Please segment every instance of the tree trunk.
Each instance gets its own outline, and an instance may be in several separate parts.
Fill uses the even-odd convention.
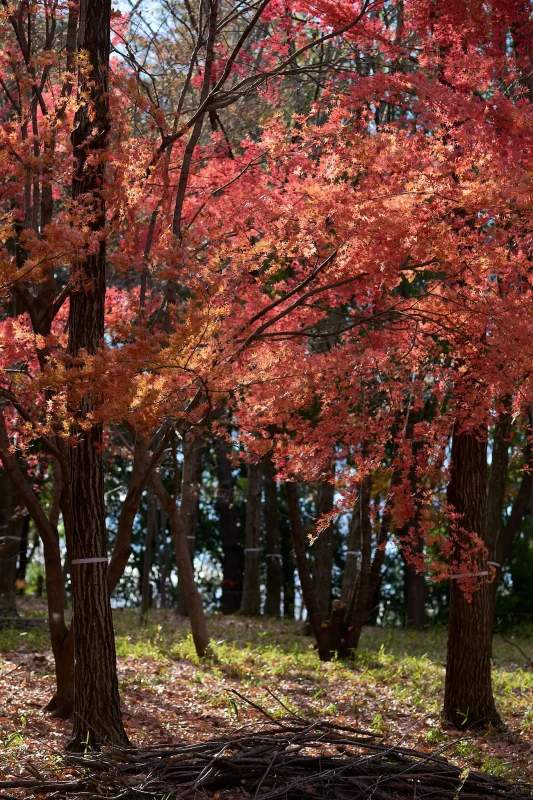
[[[307,610],[309,622],[317,643],[319,656],[322,661],[329,661],[333,655],[330,643],[330,633],[328,627],[324,626],[316,600],[313,584],[310,574],[305,545],[305,537],[302,524],[297,488],[294,482],[285,484],[287,495],[294,549],[303,598]]]
[[[286,619],[295,619],[295,561],[290,523],[288,525],[285,520],[281,520],[281,541],[282,563],[283,599],[283,617]],[[281,500],[281,492],[279,496]]]
[[[158,473],[154,472],[151,479],[157,496],[169,517],[178,571],[178,578],[183,587],[189,614],[190,625],[196,651],[199,657],[203,657],[207,652],[210,640],[201,597],[195,582],[194,573],[187,538],[187,530],[175,501],[166,490]]]
[[[329,619],[331,610],[333,551],[333,526],[329,526],[320,532],[313,545],[314,558],[313,575],[313,587],[317,603],[318,612],[323,621]],[[329,513],[333,510],[335,486],[328,481],[320,482],[317,488],[316,513],[318,518],[325,514]]]
[[[490,585],[484,580],[474,592],[469,601],[462,588],[460,579],[453,579],[450,588],[450,612],[444,706],[444,717],[458,728],[485,727],[490,724],[501,724],[494,700],[491,679],[492,620],[491,611]],[[486,445],[485,430],[453,434],[451,461],[451,477],[448,489],[448,501],[459,516],[458,527],[467,532],[456,529],[457,543],[454,556],[454,562],[458,575],[461,569],[461,545],[468,547],[469,541],[468,532],[472,532],[485,539],[487,482]],[[479,572],[486,570],[485,559],[479,559]]]
[[[427,625],[426,602],[427,592],[426,581],[424,573],[417,571],[404,556],[404,586],[406,610],[405,624],[407,628],[422,630]]]
[[[202,461],[205,444],[203,438],[195,437],[183,443],[183,463],[181,492],[180,513],[185,527],[191,563],[194,564],[195,545],[199,508],[199,498],[202,479]],[[187,616],[188,612],[185,594],[182,585],[178,583],[177,606],[176,613]]]
[[[246,512],[245,553],[243,588],[241,614],[248,616],[255,616],[260,614],[260,607],[261,601],[260,592],[261,518],[261,481],[262,467],[261,463],[248,465],[248,478]]]
[[[279,618],[280,614],[282,582],[282,564],[278,490],[275,478],[275,470],[271,456],[267,455],[263,461],[264,501],[264,518],[266,534],[266,564],[267,568],[266,589],[265,614]]]
[[[155,531],[157,519],[157,500],[152,486],[150,483],[147,490],[147,521],[143,565],[141,607],[141,618],[145,621],[151,604],[151,589],[150,576],[151,572],[153,544],[155,537]]]
[[[371,476],[367,476],[360,486],[350,523],[348,539],[348,547],[342,583],[341,599],[345,607],[349,607],[356,587],[360,568],[362,533],[365,528],[370,525],[370,518],[369,513],[372,481]]]
[[[4,416],[0,409],[0,457],[2,464],[12,483],[15,491],[31,514],[43,543],[45,563],[49,631],[56,669],[56,694],[49,705],[49,710],[53,709],[57,717],[68,718],[72,711],[73,685],[73,664],[72,651],[67,644],[69,633],[65,624],[62,588],[62,568],[57,527],[51,523],[45,514],[36,495],[29,485],[14,455],[11,451]]]
[[[2,470],[0,476],[0,620],[4,621],[18,617],[16,603],[17,560],[20,548],[24,515],[21,510],[17,508],[17,498],[9,476]]]
[[[31,517],[29,514],[25,514],[22,526],[19,553],[18,565],[16,573],[17,590],[17,594],[24,595],[25,589],[27,568],[30,560],[28,552],[30,523]]]
[[[170,556],[167,538],[167,528],[168,516],[163,507],[159,503],[158,523],[156,527],[157,538],[158,556],[159,584],[159,602],[161,608],[167,608],[167,594],[166,594],[168,575],[170,567]]]
[[[216,501],[221,530],[221,541],[223,554],[222,573],[222,586],[221,609],[223,614],[232,614],[239,610],[242,598],[242,575],[243,569],[241,548],[239,542],[237,522],[237,514],[234,502],[234,484],[231,463],[228,456],[230,451],[229,443],[220,437],[215,443],[217,476],[218,485]]]
[[[128,745],[121,717],[113,625],[107,574],[107,539],[105,516],[102,445],[103,430],[100,424],[78,427],[75,445],[70,448],[70,484],[72,539],[71,565],[75,669],[74,674],[74,727],[68,749],[98,748],[105,743]],[[75,161],[73,184],[73,201],[92,210],[89,226],[100,241],[99,247],[73,266],[71,282],[68,353],[75,359],[82,350],[94,355],[103,343],[106,284],[105,202],[102,192],[104,177],[105,152],[110,125],[108,90],[111,0],[81,0],[79,50],[87,51],[89,64],[88,80],[80,73],[79,99],[81,103],[77,111],[72,137]],[[89,393],[82,398],[79,409],[72,409],[82,421],[93,413],[100,400]]]

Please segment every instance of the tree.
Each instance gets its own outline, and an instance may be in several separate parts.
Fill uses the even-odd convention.
[[[103,425],[92,421],[101,399],[91,393],[82,396],[78,409],[73,410],[78,419],[69,459],[71,510],[71,573],[73,601],[74,661],[74,724],[69,749],[78,750],[87,746],[98,747],[105,743],[128,744],[121,717],[112,616],[107,577],[107,535],[106,531],[103,472]],[[111,0],[81,1],[80,16],[79,50],[87,52],[88,70],[80,81],[78,92],[79,102],[72,139],[75,161],[72,196],[74,204],[90,216],[90,227],[96,243],[94,249],[73,265],[70,292],[68,352],[74,369],[83,363],[83,354],[95,355],[103,344],[105,321],[106,264],[106,223],[104,186],[105,156],[110,127],[108,70],[109,66],[111,12]]]
[[[451,478],[448,490],[449,501],[457,515],[455,524],[457,540],[453,555],[457,571],[452,577],[450,592],[450,610],[444,705],[445,718],[460,728],[485,727],[489,724],[501,725],[501,721],[494,702],[491,679],[492,621],[490,596],[491,590],[487,581],[481,583],[469,597],[466,593],[462,581],[468,585],[469,573],[461,573],[464,551],[472,551],[472,535],[483,543],[485,534],[487,494],[486,477],[486,436],[484,430],[471,431],[454,430],[451,457]],[[480,557],[473,560],[471,576],[486,572],[482,548]]]
[[[262,463],[249,463],[246,502],[246,525],[245,534],[243,591],[242,596],[241,613],[248,616],[260,615],[261,605],[260,589],[261,581],[260,567],[261,563],[261,489]]]

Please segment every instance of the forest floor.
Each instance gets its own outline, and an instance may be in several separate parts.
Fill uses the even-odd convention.
[[[230,733],[258,714],[230,691],[235,689],[281,719],[287,712],[268,692],[279,698],[287,707],[306,716],[346,722],[387,735],[387,742],[441,753],[460,765],[514,779],[533,781],[533,668],[528,658],[533,656],[533,639],[526,636],[494,636],[494,683],[497,703],[508,732],[461,733],[444,728],[439,717],[443,691],[445,646],[445,631],[437,628],[422,632],[385,628],[366,628],[354,663],[320,663],[312,639],[303,633],[302,623],[214,616],[208,621],[214,642],[212,656],[201,663],[195,655],[186,620],[169,611],[152,611],[148,623],[142,627],[137,610],[116,610],[115,615],[119,678],[125,726],[133,744],[141,746],[162,743],[196,741]],[[50,779],[62,770],[62,752],[71,724],[50,718],[41,708],[54,691],[53,664],[46,628],[27,631],[0,630],[0,778],[28,775],[35,769]],[[25,613],[39,615],[38,607],[26,606]]]

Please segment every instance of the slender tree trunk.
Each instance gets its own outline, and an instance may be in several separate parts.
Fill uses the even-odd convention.
[[[286,619],[295,619],[295,561],[290,523],[282,519],[281,530],[282,573],[283,589],[283,617]],[[281,492],[279,496],[281,500]]]
[[[217,509],[219,517],[221,530],[221,541],[223,554],[222,573],[222,586],[221,609],[223,614],[231,614],[237,612],[241,606],[242,594],[242,576],[243,568],[241,547],[239,541],[236,509],[234,503],[234,484],[231,463],[228,456],[230,451],[229,445],[224,439],[218,438],[215,443],[217,474],[218,487],[217,492]]]
[[[21,532],[18,563],[16,574],[17,590],[17,594],[24,595],[25,591],[26,575],[27,569],[29,562],[29,555],[28,551],[29,545],[29,536],[31,516],[26,513],[23,522]]]
[[[203,438],[195,437],[183,443],[183,464],[181,494],[180,513],[185,527],[191,562],[194,565],[195,544],[199,509],[199,500],[202,477],[202,463],[205,444]],[[188,611],[185,594],[182,585],[178,582],[177,613],[183,615],[187,615]]]
[[[279,618],[280,614],[282,582],[282,564],[278,490],[275,478],[275,470],[271,456],[267,455],[264,460],[263,465],[264,497],[264,516],[266,535],[266,564],[267,568],[265,614]]]
[[[145,621],[151,604],[151,589],[150,576],[151,572],[153,544],[155,537],[155,532],[157,517],[157,500],[151,483],[147,490],[147,521],[143,565],[141,606],[141,617]]]
[[[179,580],[182,584],[185,595],[192,634],[197,654],[201,657],[205,655],[208,648],[210,639],[200,593],[195,582],[194,573],[187,538],[187,530],[175,501],[166,490],[158,473],[154,472],[151,479],[154,489],[159,500],[169,517],[177,564]]]
[[[330,660],[333,654],[330,644],[330,631],[323,623],[315,596],[306,553],[305,538],[302,523],[297,488],[295,483],[290,483],[285,484],[287,495],[294,549],[297,566],[303,598],[307,610],[309,622],[317,643],[320,660],[326,661]]]
[[[166,594],[168,576],[170,567],[170,556],[167,538],[167,528],[168,516],[163,507],[159,503],[158,523],[156,528],[158,552],[158,559],[160,607],[167,608],[167,592]]]
[[[77,439],[70,452],[70,481],[72,540],[71,574],[72,578],[75,673],[74,677],[74,727],[68,749],[99,748],[103,743],[127,744],[128,740],[122,723],[116,666],[115,644],[107,574],[107,538],[105,518],[102,445],[103,431],[101,424],[79,429]],[[72,138],[76,165],[73,183],[73,201],[92,208],[91,229],[100,240],[98,249],[73,266],[69,321],[69,353],[74,359],[82,349],[93,355],[103,343],[106,284],[105,202],[102,192],[104,177],[104,155],[110,126],[108,90],[111,0],[81,0],[79,49],[87,51],[90,68],[88,83],[80,74],[80,106],[76,114]],[[96,396],[86,394],[76,412],[82,420],[91,415],[99,401]]]
[[[356,588],[361,565],[361,551],[363,530],[371,524],[369,515],[372,480],[371,476],[367,476],[360,486],[349,527],[348,546],[342,584],[341,599],[345,607],[349,608]]]
[[[24,515],[18,507],[17,498],[9,476],[2,470],[0,476],[0,621],[18,618],[16,603],[17,560],[20,549]]]
[[[482,582],[469,601],[461,586],[461,580],[451,580],[450,595],[450,613],[444,707],[445,718],[459,728],[484,727],[490,724],[501,724],[494,700],[491,679],[492,624],[490,586],[486,581]],[[460,570],[460,545],[468,547],[468,532],[473,532],[485,540],[487,481],[486,444],[485,431],[459,433],[454,430],[451,459],[451,479],[448,488],[448,500],[459,516],[458,526],[467,533],[457,530],[458,543],[455,555],[457,570]],[[479,571],[486,570],[486,562],[480,559]]]
[[[318,536],[313,545],[314,556],[313,579],[313,586],[317,604],[318,612],[323,621],[329,619],[331,610],[333,551],[333,528],[329,524]],[[325,514],[329,513],[333,510],[335,485],[328,481],[320,482],[317,488],[316,513],[318,518]]]
[[[247,616],[255,616],[260,614],[260,605],[261,601],[260,592],[261,518],[261,481],[262,467],[261,463],[248,465],[248,477],[246,515],[245,548],[245,555],[243,589],[241,613]]]
[[[419,630],[424,628],[427,623],[426,605],[427,591],[425,576],[422,572],[418,572],[404,556],[404,587],[406,611],[405,627]]]

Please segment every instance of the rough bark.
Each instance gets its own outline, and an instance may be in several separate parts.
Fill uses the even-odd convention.
[[[185,528],[191,563],[193,564],[194,560],[196,536],[199,508],[199,500],[202,477],[202,462],[205,443],[201,437],[192,437],[183,443],[183,462],[180,509],[180,514]],[[176,610],[178,614],[187,615],[188,611],[185,593],[180,582],[178,585],[177,606]]]
[[[70,482],[72,538],[71,563],[75,670],[74,675],[74,726],[68,749],[97,748],[106,743],[128,744],[121,717],[114,636],[107,572],[107,538],[105,520],[102,444],[103,432],[101,424],[94,424],[87,428],[78,428],[76,442],[70,449]],[[104,157],[110,125],[108,92],[111,4],[110,0],[81,0],[78,49],[87,52],[89,67],[88,81],[81,73],[78,92],[81,103],[77,111],[72,139],[75,162],[73,182],[73,202],[91,210],[90,229],[101,240],[96,251],[87,253],[72,268],[69,319],[69,355],[75,359],[82,350],[94,355],[103,343],[106,282],[105,204],[103,195]],[[83,396],[79,408],[73,410],[81,421],[92,413],[100,401],[93,394]]]
[[[501,724],[494,700],[491,679],[492,620],[491,612],[490,585],[485,581],[481,582],[469,601],[462,588],[460,579],[451,580],[450,593],[450,611],[444,705],[444,717],[458,728],[484,727],[490,724]],[[451,461],[451,477],[448,489],[448,501],[460,517],[458,524],[466,533],[456,530],[461,544],[468,544],[468,533],[473,532],[484,540],[486,535],[487,492],[486,431],[462,432],[455,430],[453,435]],[[486,561],[480,559],[479,571],[486,570]],[[455,558],[460,561],[460,551],[457,547]]]
[[[313,577],[313,586],[319,613],[323,621],[329,619],[331,610],[333,552],[333,529],[331,525],[320,532],[313,545],[314,556]],[[316,510],[317,518],[319,519],[333,510],[335,485],[327,480],[319,483],[317,489]]]
[[[295,560],[290,525],[282,525],[281,534],[282,569],[283,591],[283,617],[287,619],[294,619],[295,615]]]
[[[330,644],[330,636],[329,629],[323,623],[315,596],[306,553],[305,538],[301,517],[297,488],[295,483],[290,482],[285,484],[289,508],[289,512],[294,550],[303,598],[307,611],[309,622],[317,643],[320,660],[326,661],[330,660],[333,654]]]
[[[248,616],[255,616],[260,614],[261,598],[260,594],[261,518],[261,482],[262,466],[260,462],[248,465],[248,479],[246,509],[245,551],[243,589],[241,609],[242,614]]]
[[[159,501],[165,510],[169,518],[174,546],[178,571],[178,578],[183,587],[188,609],[191,631],[196,651],[199,657],[203,657],[207,652],[210,640],[207,625],[200,594],[195,581],[193,568],[187,538],[187,530],[175,500],[166,490],[158,473],[154,472],[150,478]]]
[[[280,614],[282,583],[282,566],[281,543],[278,490],[275,478],[275,469],[271,458],[268,454],[263,461],[264,503],[263,511],[264,515],[266,546],[266,565],[267,569],[266,584],[265,614],[279,618]]]
[[[237,513],[234,503],[234,484],[231,463],[229,459],[230,446],[226,440],[220,438],[215,441],[217,477],[218,484],[217,493],[217,509],[220,522],[223,557],[222,568],[222,586],[221,609],[223,614],[229,614],[237,612],[240,608],[242,597],[242,553],[239,541],[237,521]]]

